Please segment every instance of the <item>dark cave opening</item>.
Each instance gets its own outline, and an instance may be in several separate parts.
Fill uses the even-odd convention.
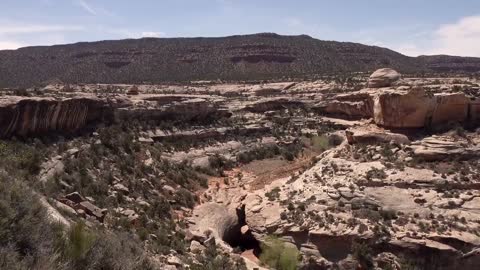
[[[249,251],[251,250],[258,259],[262,251],[260,241],[257,240],[248,226],[246,222],[245,213],[245,206],[241,206],[243,207],[237,208],[238,223],[231,227],[227,227],[225,231],[222,239],[233,248],[239,249],[242,252]]]

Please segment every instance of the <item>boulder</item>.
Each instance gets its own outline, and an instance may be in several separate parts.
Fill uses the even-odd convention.
[[[382,252],[375,257],[374,260],[375,263],[379,269],[384,269],[401,270],[402,268],[400,261],[398,257],[391,253],[386,252]]]
[[[190,251],[193,252],[203,252],[201,251],[205,250],[205,248],[202,244],[197,241],[193,240],[190,245]]]
[[[164,191],[171,194],[175,193],[176,190],[174,190],[176,189],[168,185],[165,185],[162,187],[163,191]]]
[[[390,68],[383,68],[375,71],[370,77],[368,81],[368,87],[371,88],[376,88],[387,87],[391,86],[394,82],[400,79],[401,77],[400,73]]]
[[[332,101],[328,101],[320,104],[314,107],[314,110],[322,114],[329,115],[342,118],[351,119],[371,118],[373,115],[372,108],[368,102],[364,101],[342,101],[334,100]]]
[[[394,133],[384,130],[377,128],[371,127],[359,128],[351,128],[346,130],[346,134],[347,140],[350,144],[361,143],[371,144],[382,143],[386,143],[393,142],[398,145],[411,143],[407,136],[398,133]]]
[[[120,183],[118,183],[114,185],[113,188],[114,190],[119,191],[123,193],[127,194],[129,193],[129,189],[122,184]]]
[[[274,98],[262,99],[260,100],[247,105],[244,110],[254,113],[263,113],[269,111],[276,111],[285,109],[289,107],[297,107],[301,108],[305,105],[301,102],[292,98],[286,98],[282,97],[280,98]]]
[[[56,201],[55,204],[56,208],[59,209],[64,212],[71,216],[75,216],[77,214],[75,210],[70,206],[58,201]]]
[[[55,208],[51,205],[45,197],[41,197],[39,201],[46,210],[47,216],[47,218],[54,222],[59,223],[66,226],[66,227],[70,227],[70,222]],[[68,209],[68,208],[68,206],[64,205],[68,212],[69,211],[74,209]],[[75,211],[72,212],[75,214]]]
[[[91,203],[87,201],[82,201],[84,202],[79,203],[79,208],[84,210],[86,214],[87,214],[96,218],[99,222],[103,222],[104,218],[104,211],[102,211],[102,210]]]
[[[179,267],[183,265],[182,261],[177,257],[173,255],[169,255],[167,259],[167,264],[177,266]]]
[[[65,195],[65,199],[66,199],[76,204],[80,203],[84,201],[85,201],[85,197],[84,199],[78,192],[75,192]]]

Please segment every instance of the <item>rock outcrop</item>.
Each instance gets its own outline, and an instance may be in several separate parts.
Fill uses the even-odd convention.
[[[462,93],[448,93],[428,94],[421,90],[414,89],[409,91],[405,90],[392,89],[388,89],[379,94],[374,97],[374,119],[375,123],[381,126],[392,128],[416,128],[441,126],[450,122],[459,123],[463,123],[471,121],[469,112],[472,105],[467,97]]]
[[[132,121],[132,120],[147,121],[151,120],[156,121],[209,121],[224,117],[229,117],[231,113],[217,104],[217,100],[186,95],[138,95],[127,97],[127,95],[119,95],[114,98],[79,94],[79,97],[65,98],[58,98],[50,97],[34,98],[18,96],[6,96],[0,100],[0,138],[7,138],[13,136],[35,136],[50,132],[69,133],[74,133],[86,127],[100,122],[105,123]]]
[[[338,118],[351,119],[372,118],[377,125],[388,128],[438,128],[450,124],[464,124],[475,127],[480,121],[480,101],[459,91],[442,92],[428,91],[428,87],[418,86],[392,86],[392,83],[400,78],[400,74],[392,69],[381,69],[372,74],[369,80],[369,87],[356,92],[331,96],[311,107],[318,113]]]
[[[242,234],[242,227],[246,225],[245,220],[245,211],[243,207],[235,208],[222,205],[215,203],[206,203],[197,208],[195,213],[197,217],[194,217],[191,221],[192,224],[190,228],[193,235],[201,235],[210,234],[219,241],[223,241],[233,246],[238,240],[238,239]]]
[[[367,92],[357,92],[353,93],[336,95],[333,100],[327,100],[313,106],[313,110],[319,113],[331,116],[336,117],[347,119],[373,118],[373,99],[371,94]]]
[[[466,140],[452,140],[452,138],[443,137],[437,136],[433,136],[424,139],[412,145],[412,149],[415,157],[428,161],[454,160],[464,160],[469,159],[476,158],[480,157],[480,147],[471,143]]]
[[[52,98],[36,98],[8,97],[0,100],[0,137],[8,137],[14,135],[24,136],[42,134],[50,131],[65,132],[75,132],[89,124],[103,119],[105,116],[105,102],[96,98],[74,98],[59,100]]]
[[[375,71],[370,77],[368,81],[368,86],[371,88],[375,88],[388,87],[401,78],[401,77],[400,73],[399,73],[393,69],[389,68],[383,68]]]
[[[372,115],[371,108],[368,103],[361,101],[333,101],[327,102],[317,105],[314,110],[322,114],[330,116],[344,118],[349,119],[353,119],[370,118]]]
[[[275,111],[285,109],[289,107],[302,107],[305,105],[301,102],[288,98],[272,98],[268,99],[264,99],[257,102],[253,102],[253,103],[246,106],[245,109],[247,111],[257,113],[261,113],[269,111]]]
[[[73,192],[57,199],[58,202],[75,210],[76,214],[81,217],[89,219],[89,218],[94,219],[102,223],[103,223],[105,215],[107,210],[105,209],[101,209],[94,205],[83,197],[77,192]]]
[[[346,131],[346,136],[347,140],[350,144],[361,143],[371,144],[372,143],[388,143],[392,142],[396,144],[408,144],[411,142],[406,135],[389,132],[376,127],[370,126],[371,127],[355,128],[351,128]]]

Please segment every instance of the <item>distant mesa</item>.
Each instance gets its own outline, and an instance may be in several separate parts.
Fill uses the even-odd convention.
[[[38,86],[47,80],[58,79],[65,83],[76,84],[81,83],[128,84],[186,82],[201,80],[243,81],[260,80],[280,80],[285,78],[308,79],[326,75],[362,72],[366,73],[387,66],[404,74],[469,73],[480,72],[480,58],[445,56],[433,56],[409,57],[389,49],[349,42],[322,41],[305,35],[287,36],[270,33],[259,34],[209,38],[173,38],[133,39],[110,41],[87,42],[65,45],[30,47],[7,51],[0,51],[0,88],[10,88]],[[387,86],[398,77],[398,73],[392,70],[383,70],[374,74],[370,81],[370,87],[378,87]]]

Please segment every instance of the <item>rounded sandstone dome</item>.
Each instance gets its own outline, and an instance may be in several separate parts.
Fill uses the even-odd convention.
[[[396,71],[396,70],[389,68],[383,68],[375,71],[369,78],[368,83],[368,87],[373,88],[389,87],[393,83],[401,78],[401,74]]]

